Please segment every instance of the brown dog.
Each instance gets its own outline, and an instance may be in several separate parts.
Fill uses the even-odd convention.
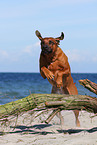
[[[41,48],[40,63],[40,71],[41,75],[44,79],[47,78],[48,80],[52,85],[52,93],[60,94],[64,94],[77,95],[78,93],[77,89],[73,81],[73,79],[71,75],[70,66],[68,62],[68,57],[66,56],[58,45],[59,45],[60,40],[63,40],[64,38],[64,33],[62,32],[60,37],[54,38],[50,37],[42,38],[42,37],[39,31],[37,29],[36,34],[36,35],[41,41]],[[75,110],[74,113],[75,113],[76,121],[76,125],[79,126],[80,126],[80,123],[78,119],[79,111]],[[63,119],[61,115],[61,122],[63,122]]]

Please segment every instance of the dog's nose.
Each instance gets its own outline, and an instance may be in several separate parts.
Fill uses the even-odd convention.
[[[44,48],[48,48],[48,45],[45,44],[41,46]]]
[[[42,48],[44,50],[49,50],[49,46],[47,45],[43,45]]]

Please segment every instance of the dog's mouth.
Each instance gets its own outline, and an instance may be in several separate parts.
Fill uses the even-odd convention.
[[[42,53],[44,54],[48,54],[52,53],[52,49],[50,47],[46,46],[44,47],[42,47]]]

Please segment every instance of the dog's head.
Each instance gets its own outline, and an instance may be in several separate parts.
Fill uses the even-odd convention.
[[[37,37],[41,40],[41,45],[42,53],[45,54],[50,54],[56,51],[58,45],[59,45],[61,39],[62,41],[64,38],[64,33],[62,32],[60,37],[54,38],[50,37],[42,38],[42,37],[39,31],[37,29],[36,32],[35,32]]]

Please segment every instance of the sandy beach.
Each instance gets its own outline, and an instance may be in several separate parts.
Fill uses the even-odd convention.
[[[62,115],[64,116],[64,126],[62,126],[61,127],[59,118],[56,116],[54,117],[50,123],[51,124],[45,124],[43,121],[47,118],[49,113],[45,113],[38,117],[33,120],[31,115],[27,112],[28,113],[25,113],[19,117],[18,118],[17,122],[16,123],[16,119],[10,123],[5,127],[5,126],[0,127],[0,145],[24,145],[52,145],[76,145],[97,145],[97,116],[91,119],[90,117],[94,115],[94,114],[86,112],[87,111],[80,111],[80,113],[79,117],[81,126],[80,127],[76,127],[75,123],[75,119],[74,115],[72,111],[62,111]]]

